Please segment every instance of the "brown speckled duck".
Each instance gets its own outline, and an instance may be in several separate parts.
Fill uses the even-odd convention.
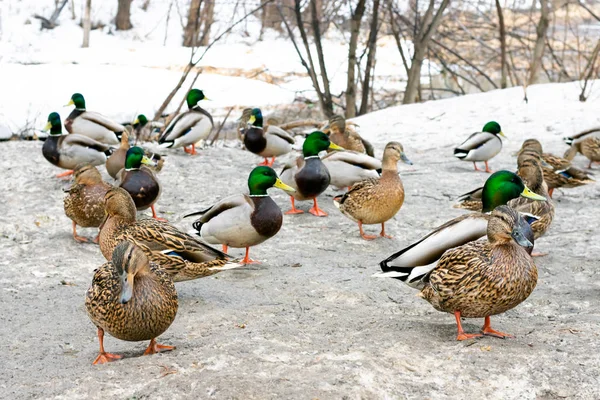
[[[487,225],[487,241],[483,240],[474,241],[445,251],[435,267],[415,281],[406,279],[413,273],[412,269],[423,267],[401,268],[390,267],[385,260],[380,265],[384,272],[376,276],[397,278],[412,286],[421,290],[420,296],[426,300],[437,310],[455,314],[458,331],[457,340],[464,340],[486,335],[502,338],[513,336],[491,328],[490,316],[503,313],[515,307],[528,298],[537,284],[538,272],[533,260],[525,248],[532,246],[527,239],[523,229],[529,226],[516,211],[507,206],[499,206],[492,212]],[[486,318],[481,334],[466,334],[460,320],[464,318]]]
[[[172,276],[175,282],[195,279],[212,275],[221,271],[239,267],[228,255],[181,231],[169,223],[150,218],[137,220],[135,205],[130,195],[124,189],[116,187],[108,191],[105,197],[105,207],[107,214],[107,218],[101,229],[99,237],[100,248],[104,257],[109,260],[115,248],[121,241],[126,240],[141,246],[151,260],[159,265]]]
[[[565,152],[564,156],[567,160],[572,161],[576,154],[580,153],[590,160],[589,161],[588,169],[591,169],[594,162],[600,162],[600,138],[595,136],[590,136],[580,140],[572,142],[571,147]]]
[[[72,220],[73,238],[79,242],[87,242],[88,239],[77,234],[76,227],[78,225],[82,227],[100,227],[106,216],[104,205],[104,198],[106,193],[112,186],[102,180],[102,176],[94,166],[88,164],[84,164],[76,167],[74,171],[74,183],[70,188],[67,195],[64,200],[64,206],[65,214]],[[98,238],[96,237],[93,242],[97,242]]]
[[[404,200],[404,188],[398,173],[397,163],[401,160],[409,164],[413,164],[406,156],[402,145],[397,142],[390,142],[385,147],[382,166],[383,170],[380,178],[370,178],[354,184],[348,192],[334,198],[334,203],[345,216],[358,223],[361,237],[367,240],[376,239],[376,235],[366,235],[363,230],[363,224],[381,224],[380,236],[390,238],[385,232],[385,222],[392,218],[400,209]]]
[[[132,243],[125,241],[115,247],[111,260],[97,269],[94,275],[92,283],[86,294],[85,306],[89,317],[97,328],[100,348],[99,354],[92,364],[101,364],[121,358],[121,356],[105,352],[103,341],[105,331],[115,338],[127,341],[151,341],[143,355],[153,354],[165,350],[171,350],[176,347],[157,344],[155,339],[168,329],[174,320],[178,309],[177,293],[171,277],[157,264],[150,262],[144,251]]]
[[[374,158],[374,149],[371,143],[361,137],[346,121],[344,117],[340,115],[335,115],[330,118],[329,122],[322,132],[324,132],[329,135],[331,141],[337,144],[347,150],[355,151],[361,153],[365,153]]]

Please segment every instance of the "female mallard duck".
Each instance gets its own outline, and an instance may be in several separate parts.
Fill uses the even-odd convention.
[[[176,347],[157,344],[155,339],[168,329],[174,320],[178,309],[177,293],[171,277],[157,264],[149,260],[144,251],[131,242],[123,241],[116,246],[109,261],[96,270],[91,285],[86,294],[85,304],[88,315],[98,330],[100,352],[93,364],[101,364],[121,358],[122,356],[106,352],[103,345],[104,331],[114,337],[126,341],[151,341],[143,355],[153,354],[165,350],[171,350]]]
[[[487,222],[487,241],[474,241],[445,251],[435,266],[426,273],[421,275],[418,281],[407,279],[417,267],[398,268],[389,266],[386,259],[380,265],[383,271],[377,276],[397,278],[414,287],[420,289],[420,296],[429,302],[436,310],[455,314],[458,331],[457,340],[463,340],[483,336],[479,334],[466,334],[462,328],[461,317],[472,318],[485,318],[482,334],[502,338],[512,337],[512,335],[491,329],[490,316],[503,313],[515,307],[529,297],[537,283],[538,273],[534,262],[526,249],[532,246],[523,228],[527,227],[519,213],[508,206],[499,206],[493,210]]]
[[[49,114],[47,123],[44,130],[50,130],[50,134],[45,141],[42,148],[42,154],[51,164],[69,170],[56,176],[62,177],[71,175],[78,164],[100,165],[105,163],[110,152],[110,147],[102,143],[96,141],[86,136],[77,134],[63,135],[61,120],[58,113],[54,112]]]
[[[154,205],[160,196],[161,192],[161,185],[153,170],[144,165],[154,166],[157,164],[149,158],[145,156],[144,150],[139,147],[131,147],[126,153],[124,168],[122,168],[116,178],[117,180],[116,185],[126,190],[131,196],[136,206],[137,210],[144,210],[148,208],[152,209],[153,218],[158,219],[155,210]]]
[[[128,151],[130,148],[129,139],[129,135],[126,130],[121,137],[120,147],[112,153],[106,162],[106,167],[107,171],[112,178],[117,179],[119,173],[125,166]],[[147,152],[149,151],[144,150],[144,155],[153,162],[147,165],[155,171],[159,172],[164,164],[164,158],[157,154]]]
[[[392,218],[400,209],[404,200],[404,190],[402,182],[398,174],[397,163],[401,160],[411,165],[412,163],[405,155],[402,145],[397,142],[389,142],[385,148],[383,158],[383,169],[381,178],[370,178],[354,184],[348,192],[334,198],[334,204],[341,212],[352,220],[358,223],[360,234],[363,239],[372,240],[378,236],[372,235],[366,235],[363,230],[363,224],[381,224],[380,236],[390,238],[385,232],[385,222]]]
[[[339,189],[346,187],[349,188],[356,183],[366,179],[375,178],[379,177],[382,169],[382,165],[381,161],[366,154],[353,151],[335,151],[329,153],[322,158],[322,162],[327,168],[330,174],[330,184]]]
[[[329,135],[331,141],[337,144],[347,150],[355,151],[359,153],[365,153],[374,158],[374,148],[369,142],[361,137],[355,130],[350,127],[350,123],[347,123],[344,117],[340,115],[333,115],[330,119],[323,131]]]
[[[551,198],[555,188],[571,188],[580,186],[594,182],[594,179],[584,171],[576,167],[572,166],[571,161],[548,153],[544,153],[540,142],[535,139],[528,139],[523,143],[519,154],[526,152],[534,152],[538,154],[541,160],[544,180],[548,186],[548,193]]]
[[[588,167],[588,169],[592,169],[592,162],[600,162],[600,138],[595,136],[591,136],[581,140],[573,142],[568,150],[564,153],[564,158],[570,161],[572,161],[576,154],[580,153],[590,160]]]
[[[66,216],[72,220],[73,238],[79,242],[88,242],[87,238],[77,235],[76,226],[87,227],[100,227],[106,216],[104,205],[104,198],[106,193],[112,186],[103,181],[100,173],[94,166],[87,164],[80,164],[74,171],[74,183],[68,191],[68,195],[64,200],[64,209]],[[98,238],[93,241],[97,242]]]
[[[172,225],[155,219],[146,219],[136,220],[136,210],[135,205],[131,197],[124,189],[116,187],[108,191],[105,197],[105,206],[107,218],[102,226],[99,237],[100,248],[103,255],[108,261],[118,243],[124,240],[140,245],[151,261],[156,262],[172,276],[175,282],[194,279],[211,275],[227,269],[237,268],[240,264],[234,263],[228,255],[181,231]]]
[[[269,125],[263,128],[263,117],[260,109],[254,108],[248,118],[248,126],[243,132],[243,142],[246,149],[255,154],[265,159],[260,165],[272,166],[276,157],[289,153],[292,149],[292,146],[295,142],[294,138],[287,132],[277,126]],[[269,162],[268,157],[272,157]]]
[[[327,216],[327,213],[318,208],[316,197],[328,188],[330,181],[330,176],[327,169],[319,157],[319,152],[329,149],[339,150],[343,150],[343,148],[330,141],[327,135],[319,131],[315,131],[306,138],[303,144],[303,156],[299,157],[291,163],[285,166],[280,175],[283,182],[287,185],[291,186],[295,191],[289,194],[291,199],[292,208],[284,214],[296,214],[303,213],[303,211],[295,208],[295,200],[313,200],[314,206],[308,211],[315,216]]]
[[[91,138],[99,142],[109,145],[119,145],[119,135],[125,131],[125,126],[115,122],[96,112],[87,111],[84,97],[79,93],[74,93],[66,106],[75,105],[75,109],[70,114],[65,122],[65,127],[69,133],[77,133]]]
[[[502,170],[494,173],[487,179],[482,191],[483,208],[481,212],[466,214],[453,219],[438,227],[426,236],[389,257],[380,264],[385,271],[391,270],[405,273],[405,281],[409,283],[416,282],[428,274],[434,267],[433,263],[439,259],[445,251],[451,248],[465,244],[483,237],[486,233],[489,219],[489,213],[498,206],[505,205],[511,200],[520,196],[545,202],[545,198],[532,192],[523,182],[519,176],[511,172]],[[524,225],[522,229],[527,233],[526,238],[533,243],[534,235],[526,221],[522,219]],[[531,253],[533,247],[526,249]]]
[[[249,247],[257,245],[274,236],[280,230],[283,219],[282,212],[275,202],[268,196],[267,189],[275,187],[291,192],[294,190],[280,180],[274,170],[266,166],[260,166],[253,169],[248,178],[249,195],[243,194],[227,197],[205,210],[184,216],[203,215],[192,225],[201,237],[210,244],[223,244],[223,252],[227,252],[229,246],[237,248],[246,248],[245,258],[240,263],[245,264],[257,263],[249,258]]]
[[[175,148],[184,147],[184,151],[192,155],[196,155],[195,144],[199,141],[208,138],[214,126],[213,118],[210,113],[199,106],[198,102],[206,98],[202,90],[192,89],[187,95],[186,100],[189,110],[179,115],[173,119],[159,139],[159,144],[166,148]],[[187,146],[191,146],[191,150],[187,150]]]
[[[476,162],[484,161],[486,167],[485,171],[489,173],[493,171],[489,170],[488,161],[497,155],[502,150],[502,140],[497,136],[505,136],[502,131],[500,126],[496,121],[491,121],[484,125],[482,132],[476,132],[471,135],[460,145],[454,151],[454,156],[464,161],[469,161],[473,162],[475,170],[479,171]]]

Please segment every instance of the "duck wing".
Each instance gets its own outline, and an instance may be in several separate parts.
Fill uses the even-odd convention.
[[[291,144],[295,144],[295,140],[294,139],[288,132],[277,126],[271,125],[270,124],[267,128],[266,132],[267,134],[271,134],[277,136]]]
[[[207,118],[204,114],[192,110],[183,113],[174,118],[159,139],[159,145],[167,141],[172,141],[186,134],[199,122],[204,118]]]
[[[96,112],[86,111],[79,117],[98,124],[103,126],[111,131],[116,132],[114,133],[124,132],[126,128],[121,124],[114,121]]]

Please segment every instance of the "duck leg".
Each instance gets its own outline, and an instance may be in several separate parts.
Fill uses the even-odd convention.
[[[328,214],[319,208],[318,205],[316,197],[313,199],[314,205],[308,212],[316,216],[321,217],[327,216]]]
[[[75,172],[72,170],[68,170],[64,172],[56,175],[56,178],[62,178],[70,176]]]
[[[551,199],[553,194],[554,189],[555,188],[552,188],[548,190],[548,194]]]
[[[163,345],[157,343],[155,338],[154,338],[152,339],[151,339],[150,343],[147,349],[145,350],[144,355],[149,355],[161,352],[162,351],[168,351],[172,350],[176,348],[175,346],[171,346]]]
[[[270,166],[269,161],[267,157],[264,157],[264,161],[258,164],[258,166]]]
[[[590,159],[590,162],[588,166],[588,169],[592,169],[593,160],[592,162]]]
[[[460,341],[465,340],[473,338],[481,337],[484,335],[480,334],[469,334],[465,333],[462,327],[461,320],[461,315],[460,311],[455,311],[454,313],[457,325],[458,330],[457,339],[455,340]]]
[[[76,231],[76,224],[74,221],[72,222],[73,236],[74,240],[80,243],[87,243],[88,241],[88,239],[84,237],[78,235]]]
[[[285,212],[286,215],[293,214],[299,214],[303,213],[303,211],[296,208],[295,207],[295,201],[294,197],[290,196],[292,207],[289,211]]]
[[[228,246],[224,244],[222,246],[222,252],[227,253],[228,249]]]
[[[104,333],[103,329],[99,328],[97,334],[98,336],[100,349],[99,354],[93,363],[93,365],[102,364],[122,358],[122,356],[105,352],[103,344],[103,339]]]
[[[250,247],[246,247],[246,250],[245,257],[241,262],[241,264],[247,265],[248,264],[260,264],[260,262],[253,260],[252,261],[249,257],[249,251]]]
[[[475,171],[480,171],[480,169],[478,169],[476,162],[473,162],[474,167]]]
[[[485,161],[485,168],[486,166],[485,172],[490,173],[492,173],[492,171],[489,167],[488,165],[488,161]]]
[[[184,147],[184,151],[189,154],[192,155],[196,155],[197,153],[195,149],[195,143],[193,144],[191,144],[191,150],[188,150],[187,147]]]
[[[383,237],[390,239],[392,239],[392,236],[388,235],[386,235],[385,230],[384,222],[381,223],[382,229],[380,233],[380,236]]]
[[[166,219],[158,217],[155,210],[154,203],[152,206],[151,204],[152,215],[153,213],[152,218],[153,218],[159,221],[165,222],[169,222]]]
[[[269,162],[268,165],[270,167],[272,167],[273,166],[276,158],[274,155]]]
[[[482,331],[483,335],[492,336],[500,338],[514,338],[514,335],[509,334],[497,331],[491,328],[491,320],[490,316],[486,316],[485,319],[484,325],[482,329]]]
[[[368,235],[364,233],[362,221],[358,221],[358,224],[361,237],[366,240],[372,240],[377,238],[377,236],[375,235]]]

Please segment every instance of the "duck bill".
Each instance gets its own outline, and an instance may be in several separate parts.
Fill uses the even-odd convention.
[[[133,121],[132,125],[135,125],[140,123],[139,119],[137,118]]]
[[[121,278],[122,287],[121,289],[120,304],[124,304],[128,303],[131,299],[133,294],[134,276],[133,274],[124,272]]]
[[[281,189],[287,192],[295,192],[295,189],[288,185],[284,184],[278,177],[275,183],[274,186],[275,187]]]
[[[256,122],[256,117],[253,115],[251,115],[248,120],[249,125],[250,124],[254,124],[255,120]]]
[[[507,137],[502,131],[497,134],[507,139],[509,138]]]
[[[65,107],[68,106],[74,105],[74,102],[71,98],[69,101],[65,106]]]
[[[45,125],[43,129],[44,131],[48,131],[51,130],[52,126],[51,122],[49,120],[46,125]]]
[[[330,142],[330,144],[328,148],[332,150],[336,150],[341,151],[345,150],[344,148],[332,142]]]
[[[156,166],[157,163],[155,162],[149,158],[145,156],[143,156],[141,163],[145,165],[152,166]]]
[[[526,186],[525,187],[521,194],[519,194],[523,197],[528,198],[534,200],[542,201],[546,201],[547,199],[544,197],[537,194],[532,191]]]
[[[517,224],[511,233],[512,238],[514,239],[516,243],[525,248],[533,248],[533,243],[527,239],[524,232],[523,233],[523,228],[518,224]]]
[[[400,155],[401,160],[405,163],[409,165],[413,165],[413,162],[409,159],[408,158],[404,152],[403,151]]]

